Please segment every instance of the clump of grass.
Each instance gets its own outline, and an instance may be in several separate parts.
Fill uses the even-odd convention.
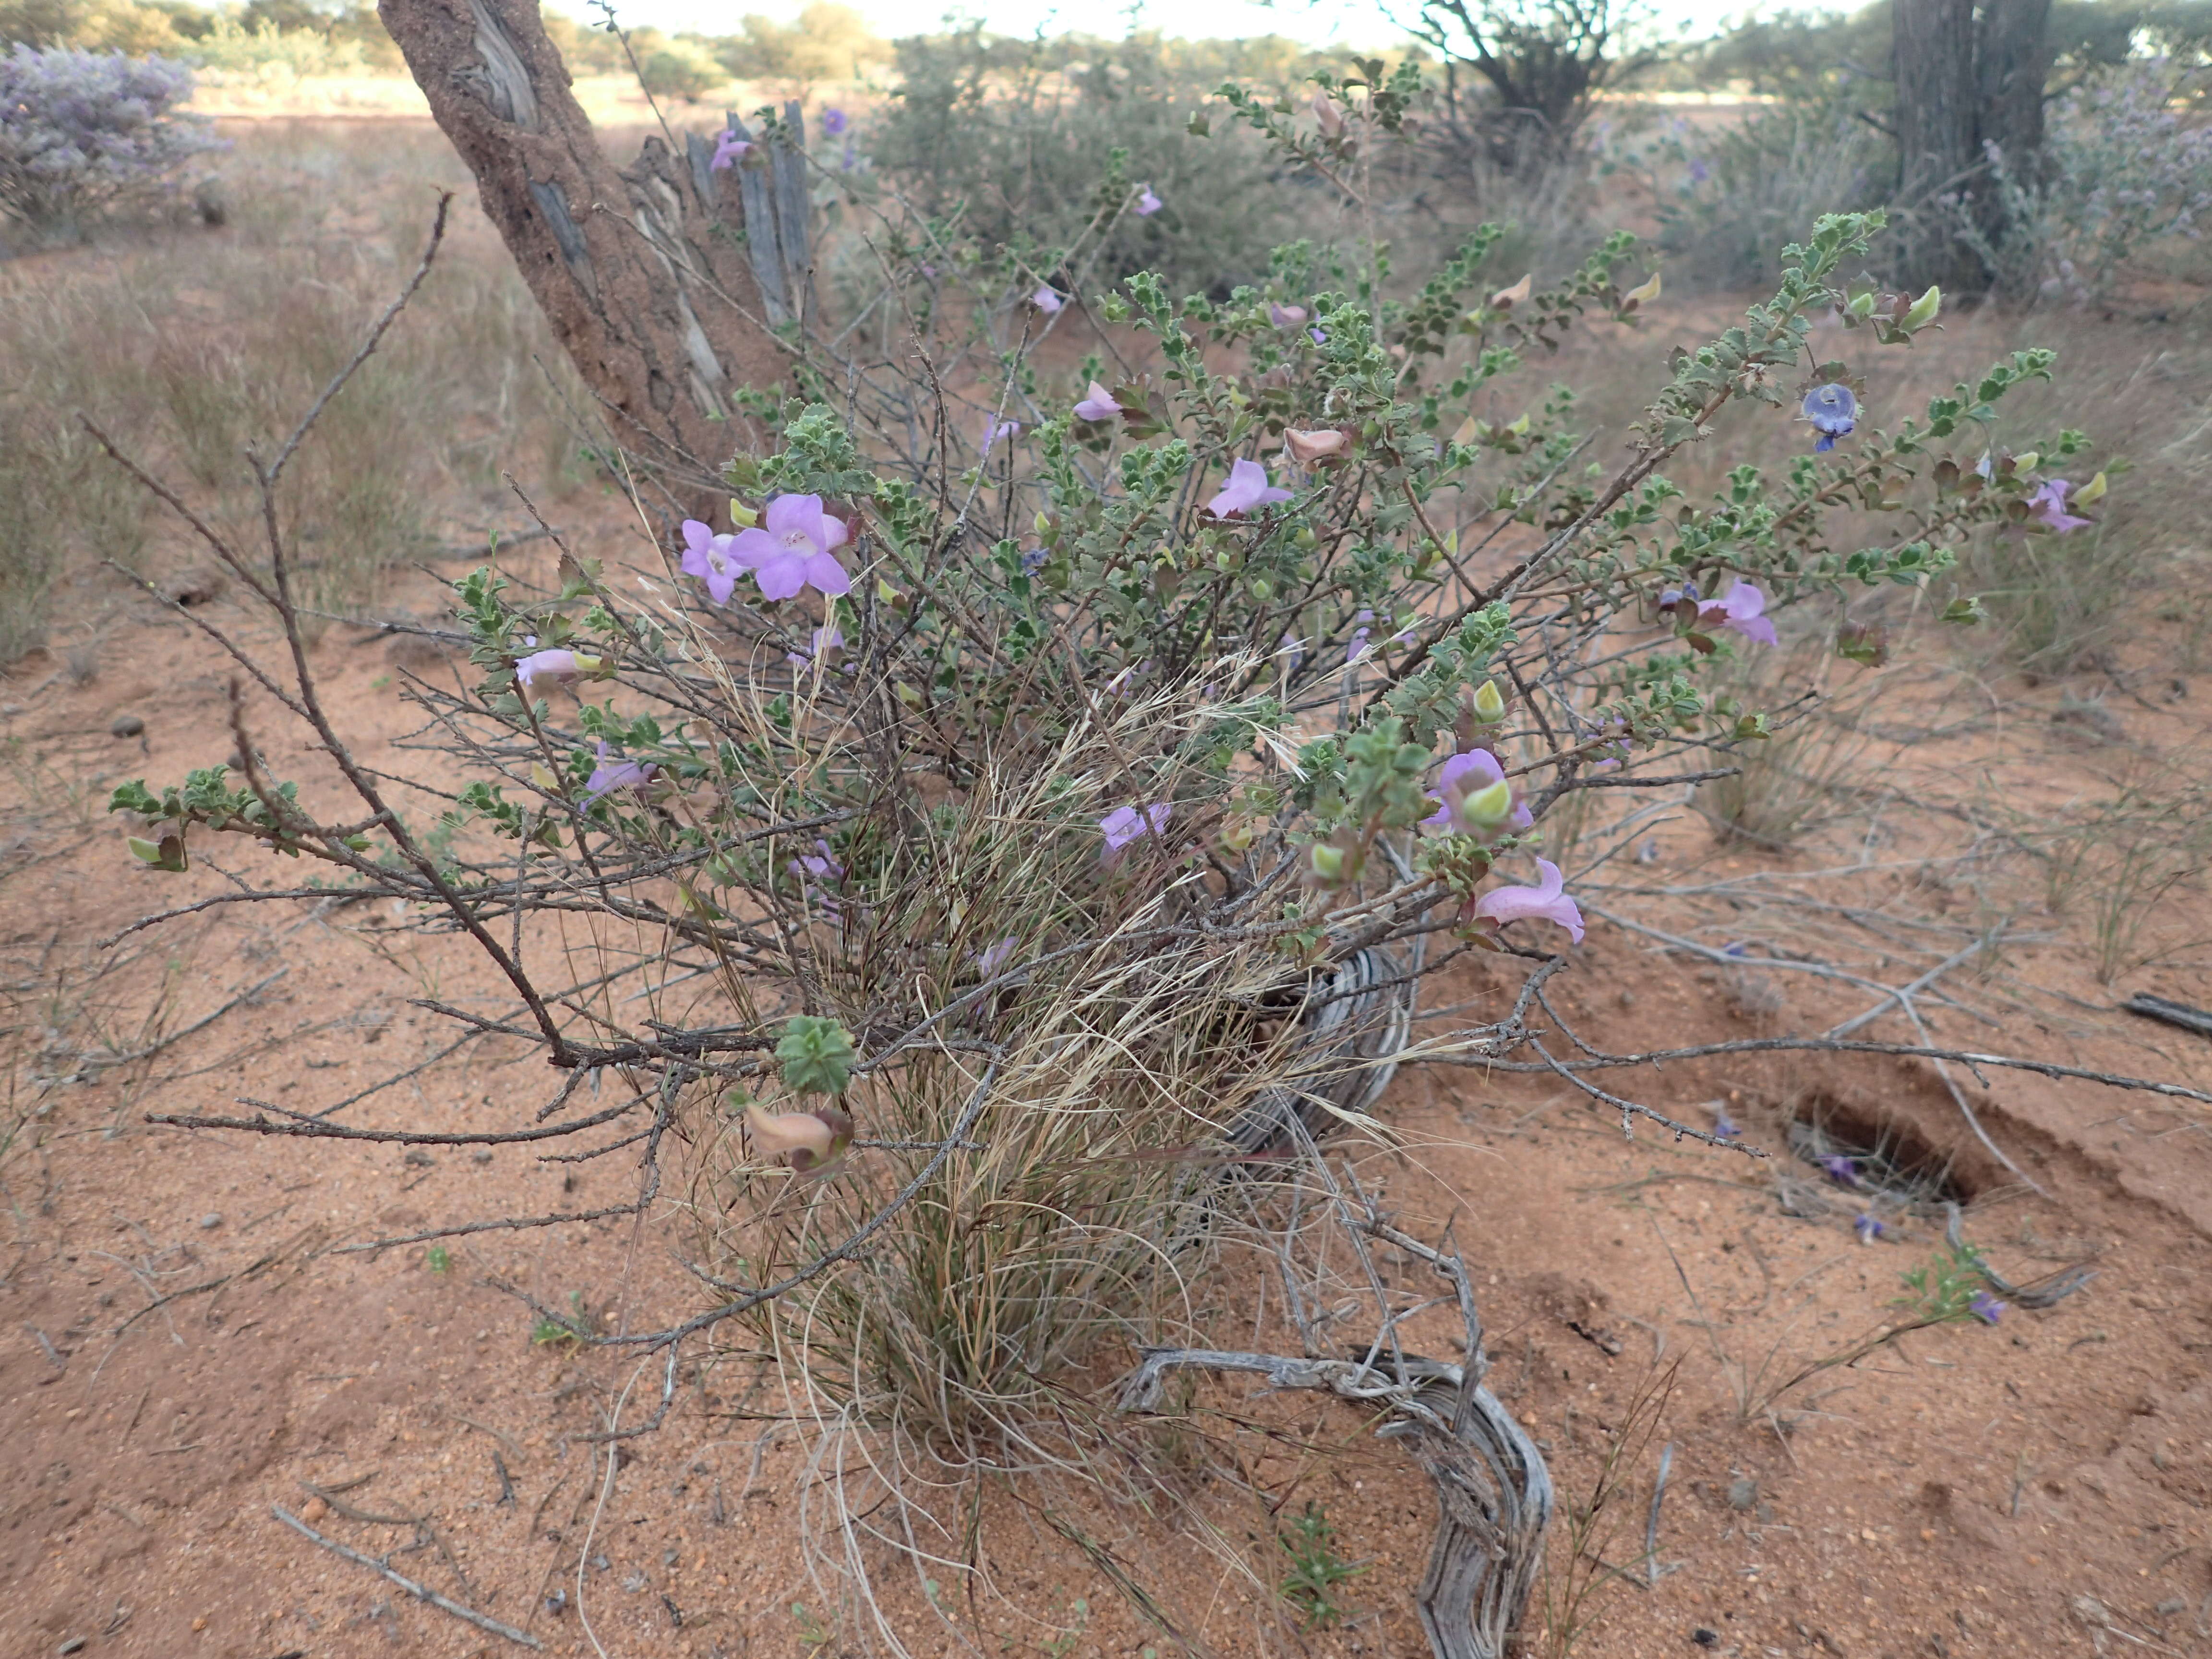
[[[1736,838],[1774,851],[1786,850],[1836,816],[1857,796],[1854,781],[1868,775],[1867,754],[1872,739],[1853,728],[1848,709],[1830,702],[1811,707],[1809,697],[1787,702],[1784,672],[1753,670],[1746,673],[1740,697],[1746,706],[1769,713],[1773,735],[1738,744],[1727,757],[1738,769],[1732,775],[1698,785],[1692,805],[1723,838]]]
[[[0,498],[9,502],[7,556],[0,559],[0,662],[41,641],[53,586],[67,568],[107,559],[136,568],[146,550],[145,495],[108,461],[77,422],[80,410],[160,470],[184,472],[218,527],[243,527],[259,511],[244,448],[283,432],[352,353],[367,320],[387,301],[396,265],[417,243],[433,187],[460,181],[449,154],[407,134],[308,131],[247,137],[228,160],[227,186],[235,208],[225,229],[173,228],[0,273]],[[285,517],[307,602],[322,608],[356,602],[440,538],[446,519],[507,467],[563,482],[580,475],[561,403],[574,379],[504,250],[482,222],[465,227],[409,315],[325,416],[294,466]]]
[[[1962,584],[1980,593],[1991,628],[1985,645],[1999,659],[2035,678],[2055,678],[2089,665],[2111,650],[2126,628],[2133,599],[2144,577],[2143,548],[2124,531],[2100,527],[2065,536],[1990,535],[1978,541],[1963,566]]]
[[[2091,962],[2100,982],[2109,984],[2125,974],[2171,958],[2203,940],[2173,934],[2172,896],[2200,882],[2212,857],[2212,799],[2202,781],[2168,774],[2124,786],[2116,796],[2061,827],[2031,830],[2021,837],[2041,865],[2045,907],[2054,917],[2075,919],[2086,926]]]
[[[1679,1359],[1662,1369],[1656,1361],[1637,1384],[1617,1428],[1608,1431],[1595,1474],[1585,1496],[1564,1501],[1565,1532],[1547,1552],[1540,1595],[1544,1629],[1542,1650],[1553,1659],[1564,1659],[1598,1620],[1601,1593],[1624,1579],[1649,1584],[1657,1568],[1651,1556],[1671,1447],[1662,1455],[1650,1508],[1645,1553],[1642,1576],[1631,1565],[1607,1559],[1609,1553],[1617,1556],[1621,1533],[1635,1518],[1629,1508],[1636,1474],[1670,1403],[1680,1365]]]

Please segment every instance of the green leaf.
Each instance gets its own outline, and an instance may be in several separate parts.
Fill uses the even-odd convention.
[[[800,1015],[790,1020],[775,1050],[784,1083],[796,1093],[842,1095],[848,1087],[857,1053],[842,1025],[834,1018]]]

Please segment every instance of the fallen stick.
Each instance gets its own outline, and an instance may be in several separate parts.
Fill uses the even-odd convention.
[[[279,1505],[271,1504],[271,1512],[276,1517],[319,1546],[342,1558],[371,1569],[419,1601],[424,1601],[485,1631],[534,1650],[542,1650],[542,1644],[536,1638],[458,1603],[398,1572],[380,1562],[323,1535]]]

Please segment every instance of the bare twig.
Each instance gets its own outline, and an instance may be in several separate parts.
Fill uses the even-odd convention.
[[[410,1595],[489,1632],[531,1649],[542,1650],[543,1644],[534,1637],[454,1601],[392,1570],[386,1565],[325,1536],[279,1505],[271,1504],[270,1511],[277,1519],[331,1553],[375,1572]]]

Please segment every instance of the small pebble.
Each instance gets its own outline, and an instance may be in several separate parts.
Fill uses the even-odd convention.
[[[222,1215],[219,1212],[210,1212],[200,1218],[198,1224],[204,1230],[212,1230],[221,1225],[223,1220]]]
[[[62,1644],[56,1651],[60,1655],[66,1656],[76,1653],[86,1646],[88,1638],[81,1636],[70,1638]]]
[[[312,1525],[320,1522],[330,1512],[327,1504],[319,1497],[313,1497],[303,1507],[301,1513],[302,1520]]]
[[[1691,1640],[1697,1645],[1703,1648],[1711,1648],[1717,1645],[1719,1639],[1717,1632],[1711,1629],[1700,1626],[1694,1629],[1691,1634]]]
[[[109,729],[112,736],[117,738],[127,738],[141,735],[145,731],[145,723],[142,718],[134,715],[124,714],[116,717],[112,722]]]
[[[489,1147],[479,1146],[471,1152],[472,1161],[479,1164],[485,1164],[492,1161],[493,1154]]]
[[[1730,1483],[1727,1493],[1727,1501],[1732,1509],[1741,1511],[1751,1510],[1758,1502],[1759,1488],[1756,1480],[1743,1477]]]

